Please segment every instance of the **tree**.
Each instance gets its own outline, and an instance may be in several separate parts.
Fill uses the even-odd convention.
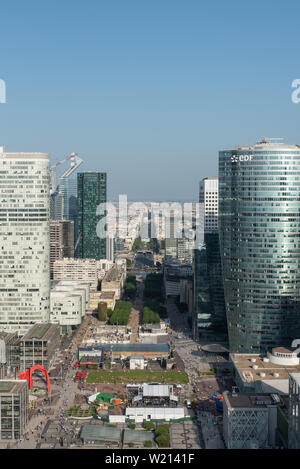
[[[169,447],[170,445],[170,438],[169,434],[165,433],[163,433],[155,439],[159,447]]]
[[[159,244],[157,239],[155,238],[151,238],[149,244],[149,248],[156,253],[160,252],[159,251]]]
[[[155,432],[156,437],[156,441],[159,447],[169,447],[170,445],[170,436],[169,431],[170,425],[168,424],[165,424],[158,426]]]
[[[135,239],[133,243],[132,249],[133,251],[137,251],[141,249],[142,245],[142,242],[140,237],[139,237]]]
[[[155,427],[154,423],[153,422],[149,422],[145,421],[143,425],[145,430],[148,431],[152,431]]]
[[[106,321],[107,319],[107,304],[103,302],[99,302],[98,305],[98,317],[99,321]]]
[[[130,298],[134,298],[136,294],[136,287],[133,283],[127,282],[125,285],[125,295],[129,297]]]
[[[115,308],[109,319],[109,324],[127,325],[128,323],[129,318],[132,306],[132,303],[128,301],[120,301],[120,300],[116,302],[116,304]]]

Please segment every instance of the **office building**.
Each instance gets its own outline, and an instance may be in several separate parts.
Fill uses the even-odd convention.
[[[300,372],[297,373],[291,373],[289,376],[289,403],[288,426],[288,449],[300,449]]]
[[[241,392],[246,393],[276,393],[281,395],[289,393],[289,373],[295,374],[300,373],[300,361],[295,350],[283,347],[275,347],[265,355],[251,353],[247,354],[234,353],[230,354],[230,358],[233,368],[232,374],[236,384]]]
[[[20,362],[19,370],[23,371],[35,365],[40,365],[48,369],[49,369],[54,361],[56,352],[60,350],[60,328],[59,324],[42,324],[36,323],[19,341],[20,352],[19,356]]]
[[[29,419],[29,390],[27,381],[23,380],[0,380],[0,440],[19,440],[22,436],[27,426]]]
[[[98,212],[100,203],[101,204],[107,203],[107,177],[106,173],[94,172],[77,173],[77,203],[78,231],[81,235],[81,236],[76,253],[77,258],[106,259],[106,237],[100,238],[97,233],[97,226],[101,219],[105,217],[105,213],[101,214]]]
[[[85,259],[66,258],[59,260],[55,261],[53,267],[53,280],[74,280],[86,282],[90,282],[91,290],[96,291],[100,280],[104,278],[105,274],[108,270],[112,268],[113,263],[106,260]]]
[[[78,231],[77,208],[77,173],[68,178],[60,179],[60,190],[63,195],[63,219],[66,220],[73,221],[74,225],[74,242],[75,244],[78,237]]]
[[[116,242],[115,238],[111,237],[107,237],[106,240],[106,258],[108,261],[115,262],[116,254],[115,256],[116,246]]]
[[[76,329],[81,323],[88,307],[89,307],[89,300],[90,296],[89,294],[90,284],[74,280],[69,282],[59,281],[54,281],[51,283],[50,304],[50,319],[52,323],[60,323],[60,331],[61,335],[70,335],[74,329]]]
[[[218,177],[208,177],[201,180],[199,186],[199,203],[203,204],[204,214],[204,231],[207,233],[214,232],[218,232],[218,196],[219,188]]]
[[[111,293],[114,292],[115,296],[114,295],[115,300],[119,300],[122,297],[126,280],[126,258],[124,263],[114,265],[111,269],[106,272],[104,277],[101,282],[101,292],[107,292]]]
[[[274,447],[276,443],[277,415],[277,409],[279,405],[282,405],[280,397],[276,394],[258,394],[254,395],[234,393],[223,393],[223,433],[225,444],[227,449],[262,449]]]
[[[50,224],[50,275],[53,279],[53,265],[55,261],[61,259],[66,258],[70,258],[74,257],[74,222],[65,220],[59,220],[55,221],[51,221]]]
[[[194,303],[193,334],[196,339],[205,336],[210,335],[218,331],[226,335],[227,331],[223,281],[221,264],[218,225],[218,192],[219,190],[217,177],[209,177],[200,181],[199,190],[199,205],[200,227],[203,228],[203,233],[198,232],[195,247],[193,263],[194,279]]]
[[[166,298],[173,297],[184,296],[182,291],[184,288],[182,281],[192,282],[192,265],[188,264],[181,264],[179,260],[173,259],[169,259],[164,262],[163,270],[164,290]]]
[[[260,353],[277,346],[290,346],[293,339],[300,337],[300,212],[300,147],[296,145],[289,145],[273,143],[264,139],[253,146],[238,146],[233,150],[220,152],[219,159],[219,228],[226,308],[230,347],[231,351],[240,352]]]
[[[49,321],[50,273],[49,201],[49,155],[41,153],[7,153],[0,146],[0,236],[1,242],[0,275],[0,329],[9,332],[18,331],[19,334],[24,334],[35,322],[45,322]]]
[[[50,195],[50,220],[63,220],[64,218],[64,198],[62,193],[58,191]]]

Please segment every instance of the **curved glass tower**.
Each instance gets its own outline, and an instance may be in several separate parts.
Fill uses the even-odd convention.
[[[226,309],[230,347],[231,351],[236,352],[261,353],[274,346],[290,346],[293,339],[300,338],[300,146],[281,145],[264,140],[252,146],[237,147],[233,150],[219,152],[219,229]]]

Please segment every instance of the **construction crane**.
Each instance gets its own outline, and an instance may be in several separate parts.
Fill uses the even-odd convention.
[[[82,163],[83,161],[78,156],[78,154],[73,152],[67,157],[50,167],[50,185],[51,183],[50,195],[53,196],[57,195],[56,184],[56,171],[59,166],[68,161],[70,161],[70,167],[64,172],[60,178],[61,179],[67,179],[73,172],[77,170]]]

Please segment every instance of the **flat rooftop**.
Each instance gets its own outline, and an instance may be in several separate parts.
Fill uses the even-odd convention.
[[[142,387],[143,396],[146,397],[167,397],[171,394],[169,385],[163,385],[161,384],[157,385],[153,385],[145,383]]]
[[[21,152],[14,153],[12,152],[5,152],[3,148],[4,147],[0,147],[0,158],[7,159],[26,159],[24,160],[31,159],[44,159],[49,160],[49,154],[36,152],[27,152],[29,153]]]
[[[115,295],[115,292],[113,291],[104,291],[106,292],[101,292],[100,297],[102,299],[114,299]]]
[[[106,425],[83,425],[81,432],[81,438],[86,440],[95,441],[109,441],[120,442],[121,436],[121,432],[120,428],[116,427],[110,427]]]
[[[154,442],[154,436],[152,432],[151,431],[137,430],[125,429],[124,432],[124,438],[123,442],[126,444],[131,443],[142,444],[146,441],[150,441]]]
[[[121,275],[121,273],[117,267],[115,266],[106,272],[106,273],[102,281],[103,282],[111,282],[118,281]]]
[[[19,391],[19,389],[25,385],[26,383],[25,381],[17,380],[0,380],[0,394],[13,394]]]
[[[31,339],[47,340],[51,338],[54,331],[56,331],[58,327],[59,329],[59,324],[56,324],[47,323],[43,324],[36,324],[22,337],[22,341],[33,340]]]
[[[226,402],[227,406],[233,408],[255,408],[253,407],[261,408],[265,408],[271,405],[276,405],[283,404],[282,398],[279,398],[278,394],[254,394],[256,395],[238,393],[233,395],[230,393],[224,393],[223,398]]]
[[[240,151],[270,151],[270,150],[286,152],[287,151],[293,150],[300,151],[300,146],[298,145],[288,144],[282,143],[279,141],[284,139],[279,138],[279,139],[262,137],[261,141],[254,143],[256,144],[250,145],[239,145],[235,147],[235,150]],[[229,150],[225,150],[223,151],[227,151]]]
[[[300,365],[290,366],[283,365],[279,365],[269,362],[262,361],[265,356],[255,354],[231,354],[231,357],[234,357],[233,363],[236,368],[239,372],[241,376],[244,381],[249,383],[260,380],[277,380],[288,379],[290,373],[300,373]],[[257,369],[253,369],[253,365],[257,365]],[[260,376],[260,373],[265,373],[265,376]],[[257,360],[254,362],[250,362],[254,358]],[[278,376],[274,376],[273,373],[279,374]]]

